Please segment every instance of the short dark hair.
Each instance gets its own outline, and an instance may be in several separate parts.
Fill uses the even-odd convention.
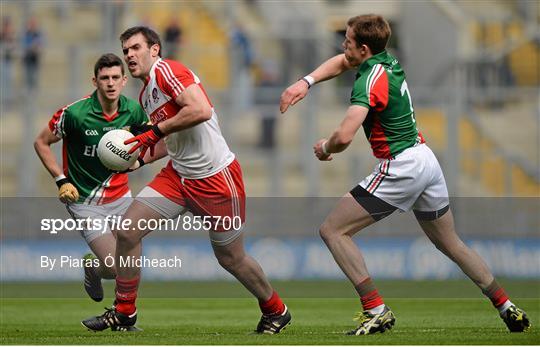
[[[382,16],[373,14],[367,14],[353,17],[348,20],[347,25],[353,29],[354,37],[357,47],[359,47],[363,44],[367,45],[373,54],[378,54],[384,50],[391,35],[391,29],[387,21]]]
[[[97,77],[98,73],[102,68],[107,67],[120,66],[121,70],[123,76],[124,74],[124,65],[120,57],[112,53],[106,53],[108,54],[103,54],[96,62],[94,68],[94,77]]]
[[[159,46],[158,56],[162,57],[161,56],[161,50],[162,44],[159,35],[155,31],[148,27],[144,26],[137,26],[129,28],[120,35],[120,40],[122,44],[130,38],[135,35],[140,33],[144,36],[148,46],[149,47],[153,46],[154,44],[158,44]]]

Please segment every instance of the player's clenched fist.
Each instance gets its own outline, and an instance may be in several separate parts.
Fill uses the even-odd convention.
[[[316,142],[313,148],[315,156],[321,161],[331,161],[333,158],[329,152],[328,153],[327,148],[328,140],[324,138]]]
[[[129,139],[124,142],[124,144],[131,144],[129,143],[138,142],[130,149],[129,154],[135,152],[138,148],[143,147],[141,152],[140,157],[144,157],[147,149],[150,148],[150,153],[152,157],[154,154],[154,147],[157,142],[159,142],[164,135],[159,128],[157,124],[152,126],[149,130],[141,134]]]
[[[294,105],[299,101],[303,99],[307,94],[308,90],[311,85],[303,79],[301,79],[289,87],[282,93],[280,101],[280,112],[282,113],[286,112],[289,106]]]
[[[76,187],[71,183],[70,183],[68,178],[63,178],[59,180],[56,183],[59,189],[59,197],[60,201],[64,203],[73,202],[77,202],[79,198],[79,193]]]

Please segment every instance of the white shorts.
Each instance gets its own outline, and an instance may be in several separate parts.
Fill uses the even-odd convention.
[[[412,210],[420,212],[435,212],[446,208],[449,204],[448,193],[444,176],[438,161],[431,149],[425,144],[420,144],[414,147],[409,148],[397,155],[394,159],[382,160],[375,166],[374,171],[359,184],[363,188],[369,193],[402,211],[408,211]]]
[[[124,215],[132,201],[132,196],[129,190],[124,196],[108,204],[96,205],[92,205],[76,203],[67,204],[66,207],[71,216],[75,219],[82,219],[86,220],[89,218],[93,221],[91,226],[87,226],[82,230],[79,231],[88,244],[97,238],[107,233],[111,233],[110,226],[105,222],[105,217],[120,216]]]

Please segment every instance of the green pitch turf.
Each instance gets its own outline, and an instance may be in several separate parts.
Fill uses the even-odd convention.
[[[79,320],[102,312],[104,303],[95,303],[81,295],[81,283],[27,283],[1,283],[0,340],[1,344],[66,344],[117,345],[188,344],[309,345],[348,345],[357,344],[412,345],[463,344],[486,345],[535,345],[540,343],[540,283],[536,281],[501,281],[516,303],[527,312],[533,325],[530,332],[521,334],[509,333],[491,305],[471,283],[461,281],[377,281],[378,286],[397,318],[395,329],[386,333],[367,336],[345,336],[344,332],[354,327],[353,313],[361,307],[346,281],[326,282],[275,282],[275,287],[280,291],[293,315],[292,324],[282,334],[274,336],[261,336],[249,334],[255,327],[260,316],[256,302],[238,284],[231,282],[183,282],[143,283],[138,303],[139,317],[137,325],[145,330],[139,333],[88,332],[80,325]],[[110,295],[112,288],[109,284],[106,289]],[[103,301],[107,304],[111,301],[110,296]]]

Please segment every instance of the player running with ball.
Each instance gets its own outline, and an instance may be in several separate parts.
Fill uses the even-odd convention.
[[[220,265],[234,276],[258,299],[262,316],[256,329],[258,333],[279,333],[291,320],[290,314],[277,293],[272,288],[259,264],[244,251],[242,228],[232,228],[226,221],[245,221],[245,193],[240,165],[231,151],[221,133],[216,112],[199,79],[193,72],[179,62],[161,58],[161,43],[158,34],[146,27],[134,27],[125,31],[120,37],[125,60],[132,76],[140,79],[145,83],[138,99],[153,123],[146,132],[125,142],[137,144],[131,150],[141,147],[149,152],[156,151],[155,156],[162,157],[168,154],[171,160],[138,195],[125,214],[123,219],[131,219],[134,225],[139,225],[138,220],[175,218],[189,209],[195,216],[208,217],[212,224],[208,231],[214,253]],[[117,266],[115,307],[106,311],[103,315],[87,319],[82,322],[89,329],[99,331],[109,328],[122,329],[132,326],[136,322],[137,314],[135,303],[140,279],[140,268],[133,266]],[[141,257],[141,240],[148,230],[117,230],[116,265],[121,258]],[[160,146],[163,138],[167,148]],[[139,167],[137,162],[133,169]]]
[[[55,180],[59,190],[59,198],[65,205],[73,219],[94,220],[92,224],[87,226],[81,233],[92,251],[100,261],[99,267],[93,267],[95,257],[90,254],[85,257],[85,290],[94,301],[101,301],[103,297],[102,278],[109,279],[115,278],[115,268],[104,266],[104,258],[115,253],[116,241],[109,227],[105,221],[109,221],[111,216],[124,214],[130,204],[131,194],[128,184],[128,176],[123,173],[113,173],[102,164],[97,156],[96,150],[100,139],[107,131],[128,126],[146,124],[148,117],[135,101],[122,96],[121,92],[127,81],[122,60],[114,54],[104,54],[95,62],[93,82],[96,89],[92,94],[62,108],[55,113],[49,123],[40,133],[35,141],[35,149],[44,166]],[[63,167],[59,166],[50,146],[63,139],[62,157]]]
[[[358,316],[359,326],[348,334],[359,335],[383,332],[393,326],[395,318],[389,307],[385,305],[368,273],[362,254],[351,237],[364,228],[398,210],[407,211],[412,209],[421,227],[434,245],[458,265],[492,302],[511,332],[526,331],[531,326],[525,313],[511,302],[504,290],[496,281],[485,263],[477,253],[464,244],[455,231],[445,180],[437,159],[426,144],[422,135],[417,129],[412,102],[403,71],[397,59],[385,50],[391,31],[389,25],[380,15],[363,15],[349,19],[343,45],[344,53],[329,59],[310,74],[287,88],[281,98],[280,109],[282,113],[305,97],[310,87],[317,83],[333,78],[350,69],[356,69],[357,73],[350,100],[350,105],[342,122],[329,138],[320,139],[314,146],[315,156],[322,161],[330,161],[335,153],[343,152],[352,141],[361,125],[379,162],[373,172],[343,197],[321,226],[320,234],[339,266],[353,284],[360,298],[364,312]]]

